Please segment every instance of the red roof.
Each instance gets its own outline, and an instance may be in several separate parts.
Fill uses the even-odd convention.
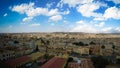
[[[6,61],[6,63],[12,67],[14,67],[18,65],[26,62],[30,60],[30,57],[26,56],[22,56],[22,57],[11,60]]]
[[[66,61],[66,59],[64,58],[59,58],[55,57],[53,58],[46,63],[42,66],[39,68],[62,68]]]
[[[69,68],[78,68],[79,66],[79,64],[75,62],[69,62],[68,67]]]

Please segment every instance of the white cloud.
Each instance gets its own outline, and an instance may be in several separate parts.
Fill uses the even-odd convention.
[[[25,14],[28,16],[24,18],[23,21],[23,22],[28,21],[32,19],[36,16],[42,15],[46,16],[50,16],[50,19],[53,21],[57,21],[62,19],[62,15],[65,15],[70,13],[70,11],[69,10],[61,12],[58,12],[60,11],[56,8],[54,9],[50,9],[50,10],[47,8],[36,7],[35,9],[34,4],[35,3],[31,3],[27,4],[23,4],[14,6],[10,8],[11,10],[17,12],[21,14]],[[59,18],[56,18],[57,17]],[[55,18],[57,19],[54,19]]]
[[[71,31],[72,32],[82,32],[93,33],[97,33],[97,30],[94,28],[90,26],[86,25],[77,25],[79,26],[75,26]]]
[[[17,5],[13,7],[12,6],[12,11],[15,11],[23,14],[24,13],[28,10],[32,8],[34,5],[34,3],[28,3],[30,4],[25,4]]]
[[[31,17],[42,15],[46,15],[48,13],[48,9],[46,8],[32,8],[28,10],[27,10],[26,14],[28,15],[26,16],[33,16]]]
[[[94,1],[92,0],[81,0],[81,2],[79,3],[83,4],[88,3],[92,3]]]
[[[116,4],[120,4],[120,0],[114,0],[112,1]]]
[[[100,8],[100,6],[94,3],[89,3],[91,4],[87,4],[81,5],[77,7],[77,11],[79,12],[84,16],[89,17],[93,16],[94,17],[101,17],[103,15],[100,13],[93,12],[96,10]]]
[[[102,21],[106,19],[102,16],[100,17],[96,17],[92,20],[97,20]]]
[[[97,4],[99,6],[108,7],[107,3],[103,3],[103,2],[98,1],[94,3]]]
[[[62,16],[60,15],[56,15],[51,17],[50,16],[50,21],[55,21],[56,22],[60,20],[62,20]]]
[[[82,21],[78,21],[77,20],[76,25],[72,25],[72,27],[70,27],[70,32],[79,32],[92,33],[120,33],[120,27],[103,27],[105,24],[105,22],[97,23],[85,23],[87,22],[80,20]]]
[[[78,21],[75,23],[80,24],[84,24],[84,21],[80,20],[82,21]]]
[[[98,25],[101,27],[103,27],[105,24],[105,22],[102,22]]]
[[[76,22],[76,25],[75,26],[71,28],[70,32],[81,32],[94,33],[98,33],[99,31],[94,27],[95,26],[89,23],[85,23],[84,21],[80,21]]]
[[[111,18],[116,19],[120,19],[120,9],[119,9],[115,7],[111,7],[107,9],[106,8],[104,15],[103,14],[104,18],[108,19]]]
[[[65,4],[68,4],[69,7],[77,7],[75,6],[79,4],[92,3],[93,0],[61,0],[57,5],[58,7],[62,7],[64,3]]]
[[[29,21],[33,19],[33,17],[27,17],[23,19],[23,22],[25,22]]]
[[[49,8],[53,5],[48,3],[45,5]]]
[[[6,17],[8,14],[6,13],[2,16]]]
[[[107,1],[112,1],[116,4],[120,4],[120,0],[109,0]]]
[[[61,7],[62,8],[66,3],[69,7],[73,7],[76,8],[78,12],[82,14],[82,16],[89,17],[95,17],[94,20],[106,20],[102,17],[103,15],[104,14],[97,12],[94,11],[98,10],[101,6],[105,7],[108,7],[107,4],[106,4],[102,2],[98,2],[100,1],[93,2],[93,0],[61,0],[57,5],[57,7]]]
[[[31,24],[28,26],[33,27],[37,27],[41,25],[38,23],[33,23],[35,24]]]
[[[64,19],[63,21],[64,25],[67,25],[71,23],[69,21]]]
[[[78,4],[80,3],[78,1],[80,0],[61,0],[58,4],[57,6],[62,8],[63,4],[68,4],[70,8],[71,7],[75,7],[77,3]]]
[[[51,10],[46,12],[46,14],[45,12],[46,16],[49,16],[60,15],[60,14],[63,15],[69,14],[71,12],[67,9],[66,11],[60,12],[59,11],[56,7],[55,9],[51,9]]]
[[[55,15],[59,14],[57,7],[56,9],[52,9],[46,14],[49,16]]]
[[[94,33],[120,33],[120,27],[104,27],[105,23],[106,22],[94,23],[86,23],[86,22],[81,20],[81,21],[76,22],[76,25],[72,26],[70,32],[81,32]]]
[[[109,28],[103,28],[102,31],[104,33],[120,33],[120,28],[118,27],[113,27],[115,28],[111,27],[107,27]]]
[[[46,4],[47,8],[49,8],[54,4],[56,3],[54,2],[50,3],[48,3]]]
[[[102,22],[98,24],[95,24],[95,26],[102,27],[105,25],[105,22]]]
[[[113,28],[111,27],[106,28],[102,29],[103,32],[109,33]]]
[[[61,14],[66,15],[70,13],[70,10],[66,9],[68,10],[61,12]]]

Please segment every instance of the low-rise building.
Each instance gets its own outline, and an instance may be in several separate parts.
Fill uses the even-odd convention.
[[[89,47],[80,47],[77,49],[78,53],[83,54],[89,54]]]
[[[9,68],[16,68],[21,66],[31,61],[30,57],[26,56],[24,56],[14,59],[6,61],[4,62],[9,66],[11,67]]]
[[[14,51],[2,50],[2,52],[0,52],[0,60],[3,61],[11,59],[16,57],[15,56],[14,54],[16,53]]]
[[[67,68],[79,68],[79,64],[76,62],[69,62]]]
[[[51,59],[42,66],[39,68],[64,68],[64,67],[66,63],[67,59],[63,58],[54,57]]]

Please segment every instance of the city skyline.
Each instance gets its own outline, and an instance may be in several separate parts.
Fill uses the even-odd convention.
[[[78,32],[95,33],[120,33],[120,0],[104,0],[106,1],[98,0],[5,0],[3,1],[1,0],[0,5],[1,6],[0,9],[0,33],[12,33],[31,32]]]

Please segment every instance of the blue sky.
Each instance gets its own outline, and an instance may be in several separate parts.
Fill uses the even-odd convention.
[[[120,33],[120,0],[1,0],[0,5],[0,33],[10,33],[27,32],[77,32],[96,33]]]

